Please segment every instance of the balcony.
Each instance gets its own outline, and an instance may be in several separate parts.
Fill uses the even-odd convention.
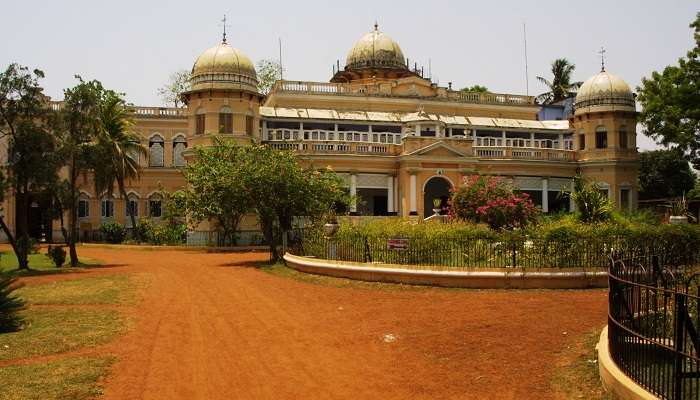
[[[575,152],[570,150],[540,148],[510,147],[493,147],[479,146],[474,148],[475,154],[478,158],[491,159],[518,159],[533,160],[556,161],[575,161]]]
[[[351,142],[349,143],[344,143],[325,141],[290,141],[276,142],[267,142],[267,145],[273,148],[281,150],[289,150],[305,154],[349,154],[395,156],[401,154],[401,146],[392,144],[380,144],[358,143]]]

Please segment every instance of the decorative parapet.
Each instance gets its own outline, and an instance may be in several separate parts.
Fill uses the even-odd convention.
[[[131,106],[129,107],[133,112],[134,116],[137,118],[158,118],[179,119],[187,118],[187,108],[161,107],[153,107]],[[63,101],[51,101],[50,106],[52,110],[57,111],[63,109]]]
[[[536,105],[534,96],[529,96],[506,94],[474,92],[466,92],[446,90],[443,95],[425,97],[416,95],[412,96],[397,96],[386,90],[387,82],[363,83],[337,83],[294,81],[280,81],[275,82],[270,94],[279,93],[314,94],[321,95],[358,96],[399,97],[421,98],[428,100],[450,101],[464,103],[510,105],[525,105],[529,106]]]

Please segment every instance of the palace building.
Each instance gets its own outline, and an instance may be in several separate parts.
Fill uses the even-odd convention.
[[[507,177],[546,212],[572,209],[571,203],[559,194],[577,172],[598,183],[617,207],[627,210],[636,208],[637,186],[636,114],[634,93],[622,79],[604,70],[587,80],[579,90],[570,113],[546,110],[531,96],[459,91],[438,85],[424,77],[419,67],[410,65],[397,42],[376,27],[360,38],[348,52],[344,68],[338,63],[329,82],[277,81],[266,96],[258,92],[255,66],[243,52],[230,46],[225,40],[202,53],[192,67],[189,91],[183,94],[186,108],[135,107],[135,127],[151,155],[144,161],[141,180],[130,182],[128,205],[123,199],[102,197],[86,182],[79,207],[81,233],[96,230],[106,218],[130,225],[127,208],[140,217],[160,218],[163,210],[158,194],[159,186],[174,192],[186,184],[180,170],[186,163],[187,148],[212,143],[212,133],[244,144],[256,140],[279,149],[295,151],[304,164],[331,168],[343,177],[350,193],[359,199],[349,211],[357,215],[389,215],[426,217],[431,215],[435,198],[445,202],[451,189],[459,184],[466,175],[487,174]],[[36,201],[31,218],[34,235],[60,236],[60,229],[43,215],[41,201]],[[201,244],[195,235],[191,235],[191,244]],[[13,210],[10,198],[5,210]],[[249,221],[247,229],[254,230],[254,223]]]

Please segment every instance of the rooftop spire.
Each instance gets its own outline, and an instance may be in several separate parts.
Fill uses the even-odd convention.
[[[601,60],[601,72],[605,72],[605,56],[606,50],[601,45],[600,51],[599,49],[598,54],[600,54]]]
[[[225,44],[227,43],[226,32],[226,27],[230,25],[227,25],[226,22],[226,17],[225,13],[222,20],[221,20],[223,28],[223,32],[222,43]]]

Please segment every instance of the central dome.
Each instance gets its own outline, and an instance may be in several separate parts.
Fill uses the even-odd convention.
[[[252,61],[241,51],[232,47],[225,42],[210,48],[203,52],[198,58],[192,68],[190,81],[192,90],[217,88],[228,89],[242,89],[257,92],[257,75]]]
[[[349,52],[346,59],[346,69],[380,68],[407,69],[406,62],[402,51],[397,42],[384,33],[378,30],[378,25],[375,24],[374,30],[366,34],[360,38]]]

